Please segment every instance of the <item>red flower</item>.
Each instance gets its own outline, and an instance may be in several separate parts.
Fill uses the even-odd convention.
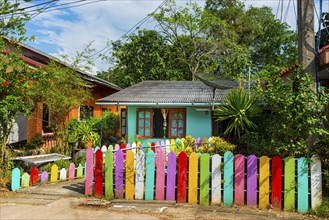
[[[50,83],[53,83],[53,80],[49,80]]]
[[[9,82],[6,80],[2,85],[2,87],[4,87],[8,86]]]

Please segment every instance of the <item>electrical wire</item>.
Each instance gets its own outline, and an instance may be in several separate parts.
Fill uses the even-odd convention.
[[[148,15],[145,17],[137,23],[122,35],[115,41],[117,41],[125,37],[127,37],[131,35],[137,29],[152,17],[149,15]],[[108,45],[106,46],[100,50],[96,52],[88,57],[89,59],[92,58],[91,62],[92,62],[101,57],[99,56],[97,56],[99,54],[105,50],[104,54],[108,52],[112,49],[112,45]],[[163,7],[167,0],[165,0],[151,13],[154,13],[162,7]],[[93,59],[94,56],[96,56],[96,57],[94,58]]]

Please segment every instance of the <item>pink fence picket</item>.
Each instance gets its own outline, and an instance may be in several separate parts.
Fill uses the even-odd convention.
[[[234,194],[235,202],[236,205],[244,205],[244,190],[245,180],[244,176],[245,164],[245,160],[244,155],[238,154],[235,157],[235,176],[234,180],[235,186],[235,190]]]
[[[69,167],[69,178],[68,179],[70,180],[74,180],[75,176],[75,164],[73,163],[71,163]]]
[[[164,200],[164,192],[165,174],[165,152],[159,148],[157,150],[158,152],[156,160],[156,166],[157,164],[156,171],[156,200]]]
[[[92,191],[93,191],[92,187],[93,183],[93,150],[92,148],[88,148],[86,151],[86,167],[85,186],[85,195],[92,195]]]

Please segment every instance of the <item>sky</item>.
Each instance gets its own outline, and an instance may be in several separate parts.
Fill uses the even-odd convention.
[[[56,57],[60,57],[62,55],[75,56],[77,51],[82,51],[88,43],[93,42],[91,47],[98,51],[109,48],[105,48],[108,42],[117,40],[125,34],[130,33],[137,30],[135,25],[145,18],[163,3],[163,0],[79,0],[60,0],[55,4],[63,4],[75,2],[75,7],[68,8],[70,4],[65,5],[59,10],[52,10],[52,8],[45,10],[41,13],[36,12],[32,15],[32,19],[26,23],[27,35],[35,35],[36,39],[34,42],[25,42],[30,46]],[[253,6],[257,7],[266,6],[271,7],[274,15],[279,19],[288,23],[291,27],[291,29],[296,30],[296,21],[297,5],[296,0],[244,0],[246,7]],[[111,65],[94,56],[95,67],[90,71],[93,75],[98,71],[106,70]],[[28,3],[22,3],[22,6],[26,7],[37,4],[50,2],[47,0],[33,0]],[[151,28],[155,25],[151,18],[137,28]],[[329,11],[329,0],[324,0],[323,7],[323,11]],[[182,0],[175,0],[178,4],[183,5],[188,1]],[[206,2],[203,0],[196,1],[202,8]],[[319,0],[315,0],[316,7],[318,7]],[[41,7],[52,6],[51,4],[45,4]]]

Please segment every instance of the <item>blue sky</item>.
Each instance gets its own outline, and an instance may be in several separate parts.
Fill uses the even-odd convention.
[[[31,46],[44,52],[56,56],[65,55],[74,56],[77,51],[81,51],[86,44],[93,41],[93,47],[97,50],[104,48],[109,40],[116,40],[124,34],[140,21],[157,8],[163,1],[157,0],[109,0],[105,1],[93,0],[88,0],[98,2],[68,9],[57,10],[41,13],[36,16],[26,24],[27,30],[27,35],[35,35],[37,39],[33,42],[26,42]],[[296,19],[295,12],[297,4],[295,0],[248,0],[244,2],[247,7],[251,5],[258,7],[265,6],[271,7],[274,14],[280,19],[287,22],[294,30],[296,27]],[[97,59],[95,62],[96,66],[93,70],[94,74],[98,70],[104,70],[108,68],[109,64]],[[141,26],[141,28],[152,27],[151,19]],[[38,4],[50,0],[36,0],[25,4]],[[323,11],[328,11],[329,5],[329,1],[324,1]],[[59,3],[66,2],[72,2],[77,0],[60,0]],[[186,0],[178,0],[178,4],[184,4]],[[203,7],[204,1],[200,0],[198,2]],[[283,1],[283,8],[281,16],[281,4]]]

